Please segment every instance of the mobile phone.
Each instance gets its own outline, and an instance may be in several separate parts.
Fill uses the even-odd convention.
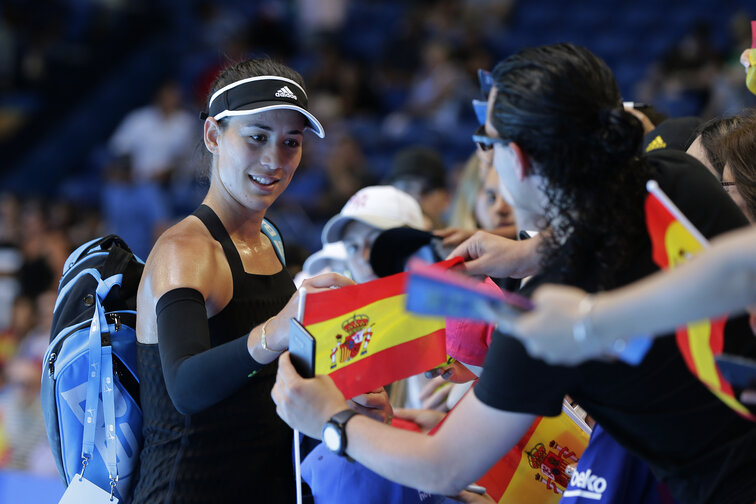
[[[290,322],[289,349],[292,363],[300,375],[305,378],[314,378],[315,356],[316,342],[314,338],[304,326],[293,317]]]
[[[729,354],[721,354],[714,357],[720,371],[724,377],[731,384],[743,388],[756,388],[756,360]]]
[[[410,265],[406,286],[406,311],[424,315],[441,316],[485,321],[489,322],[496,312],[499,317],[514,318],[533,308],[532,302],[527,298],[511,292],[492,292],[484,288],[476,281],[459,273],[440,269],[413,261]]]

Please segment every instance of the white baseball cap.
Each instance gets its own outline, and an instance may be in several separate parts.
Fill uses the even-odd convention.
[[[331,243],[341,240],[344,227],[353,220],[359,221],[379,229],[388,229],[406,226],[418,229],[425,229],[425,223],[420,205],[412,196],[392,186],[386,185],[382,186],[371,186],[361,189],[350,198],[339,214],[331,218],[326,224],[322,233],[322,240],[324,244]]]

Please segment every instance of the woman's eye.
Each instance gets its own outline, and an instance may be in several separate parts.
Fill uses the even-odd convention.
[[[288,139],[284,141],[284,144],[288,147],[293,148],[297,148],[300,146],[300,142],[298,140],[294,139]]]
[[[257,134],[255,135],[250,135],[250,138],[255,141],[258,142],[264,142],[267,140],[267,136],[263,134]]]

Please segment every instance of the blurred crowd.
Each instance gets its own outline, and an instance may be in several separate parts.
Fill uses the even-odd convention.
[[[361,188],[387,183],[414,196],[422,208],[425,230],[443,230],[453,246],[480,227],[512,236],[512,212],[497,190],[496,171],[487,169],[469,136],[479,125],[470,103],[481,96],[477,69],[489,69],[517,42],[500,43],[526,7],[511,0],[362,1],[333,0],[148,2],[119,0],[55,1],[45,10],[19,0],[6,0],[0,7],[0,139],[5,175],[71,112],[111,72],[116,72],[133,51],[161,34],[167,24],[184,38],[174,61],[161,61],[149,92],[131,98],[142,105],[102,122],[113,128],[88,123],[93,132],[79,132],[91,144],[78,169],[62,173],[55,194],[3,190],[0,194],[0,468],[20,469],[46,475],[57,474],[47,443],[39,402],[39,384],[60,274],[66,257],[76,246],[98,235],[118,233],[143,260],[160,232],[197,206],[205,190],[202,172],[209,162],[202,154],[199,112],[206,109],[208,89],[220,67],[260,53],[281,59],[302,73],[307,84],[311,111],[325,124],[326,141],[309,143],[297,175],[268,215],[286,238],[288,266],[296,275],[308,257],[321,248],[321,229]],[[726,48],[714,43],[711,24],[691,23],[677,42],[663,49],[659,59],[630,81],[620,82],[629,100],[649,103],[669,116],[722,117],[756,104],[743,84],[743,68],[737,60],[743,48],[751,46],[748,21],[756,12],[732,11],[730,26],[718,28],[728,34]],[[29,188],[41,182],[27,175]]]

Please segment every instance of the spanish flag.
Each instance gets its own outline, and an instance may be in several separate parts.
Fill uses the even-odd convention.
[[[590,439],[590,429],[568,403],[564,400],[562,413],[555,417],[537,417],[515,446],[481,477],[475,482],[486,489],[487,494],[500,504],[557,504],[570,482],[572,474]],[[440,424],[429,433],[433,436]]]
[[[538,417],[513,449],[494,466],[478,483],[486,488],[490,496],[497,502],[503,504],[530,504],[535,502],[543,504],[557,504],[570,482],[571,477],[579,459],[588,444],[590,434],[582,429],[564,412],[556,417]]]
[[[429,370],[446,361],[445,318],[415,316],[405,310],[407,273],[401,273],[362,284],[306,295],[302,324],[315,339],[314,374],[329,374],[347,399],[400,379]],[[448,268],[462,261],[458,259],[437,263],[437,267]]]
[[[655,181],[651,180],[647,185],[648,194],[645,204],[646,222],[652,244],[652,254],[654,262],[662,269],[673,268],[684,262],[709,246],[708,242],[664,193]],[[731,386],[720,373],[714,357],[724,351],[724,328],[727,317],[716,319],[706,319],[691,323],[676,330],[676,342],[690,371],[696,376],[721,400],[739,414],[750,420],[756,421],[756,417],[743,405],[737,400]]]

